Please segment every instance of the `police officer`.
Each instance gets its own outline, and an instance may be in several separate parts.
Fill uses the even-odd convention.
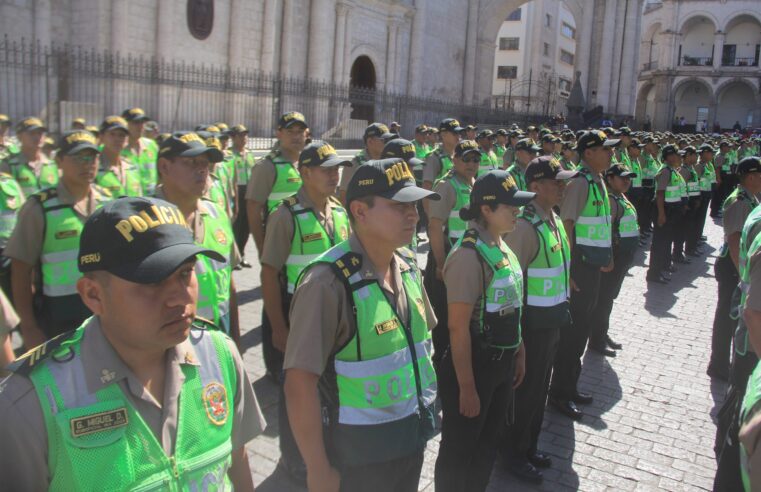
[[[542,156],[531,161],[526,171],[529,190],[536,194],[533,200],[523,208],[514,231],[505,236],[505,241],[520,262],[526,289],[521,328],[526,354],[526,376],[521,386],[515,391],[514,420],[501,444],[501,451],[508,469],[519,478],[536,483],[543,481],[543,474],[537,469],[552,466],[548,455],[538,449],[538,440],[542,425],[552,367],[558,347],[561,332],[569,329],[571,321],[569,307],[570,245],[562,222],[553,209],[561,203],[567,180],[575,176],[576,172],[563,170],[557,160],[549,156]]]
[[[321,254],[349,237],[349,224],[346,212],[334,195],[339,179],[339,166],[349,166],[350,161],[339,158],[332,146],[324,142],[315,142],[306,146],[299,157],[299,170],[303,184],[296,194],[286,199],[269,217],[266,230],[261,262],[262,267],[261,278],[264,307],[271,324],[275,349],[284,353],[288,336],[288,314],[297,279],[306,266]],[[286,411],[284,394],[281,389],[279,407],[279,430],[281,458],[278,466],[300,482],[305,480],[304,464],[292,435]]]
[[[391,132],[385,124],[376,122],[369,125],[365,130],[363,136],[364,148],[351,160],[351,167],[344,168],[341,175],[341,180],[339,190],[339,194],[343,204],[345,201],[346,191],[351,178],[358,167],[362,165],[369,160],[377,160],[381,158],[381,154],[386,142],[399,136]]]
[[[474,184],[469,205],[460,209],[461,220],[468,221],[468,229],[455,245],[447,259],[444,269],[449,315],[450,346],[439,365],[439,388],[442,405],[442,438],[436,463],[435,484],[437,491],[477,491],[486,489],[496,456],[498,444],[506,422],[505,415],[513,400],[513,389],[521,385],[525,372],[525,351],[521,342],[521,315],[523,300],[523,277],[520,262],[501,237],[514,230],[520,207],[528,203],[535,194],[518,190],[511,175],[501,169],[480,176]]]
[[[507,148],[508,142],[508,133],[506,129],[500,127],[495,133],[494,152],[497,158],[497,169],[503,169],[503,158],[505,154]]]
[[[706,238],[703,234],[709,207],[715,189],[717,185],[716,172],[713,163],[714,148],[709,144],[705,143],[698,148],[699,158],[695,167],[700,177],[701,203],[698,213],[698,230],[697,235],[700,241],[704,241]]]
[[[478,133],[476,141],[481,151],[481,161],[478,174],[480,176],[492,170],[500,169],[500,160],[498,160],[493,150],[493,145],[495,137],[491,129],[485,129]]]
[[[415,202],[426,197],[437,199],[435,193],[417,187],[409,166],[401,158],[368,162],[357,169],[347,189],[347,208],[353,231],[349,239],[330,249],[305,270],[296,289],[290,310],[290,328],[285,357],[286,380],[285,387],[289,419],[307,467],[307,479],[310,490],[343,491],[417,491],[426,442],[434,433],[433,405],[436,397],[436,381],[431,359],[430,330],[436,323],[412,253],[403,247],[412,241],[418,216]],[[386,384],[390,377],[409,382],[398,387]]]
[[[87,125],[86,120],[86,119],[81,117],[77,117],[72,120],[71,125],[71,130],[86,130]]]
[[[619,144],[619,140],[607,138],[604,132],[594,130],[586,132],[579,138],[577,146],[581,161],[578,175],[570,181],[560,206],[560,213],[571,247],[571,280],[570,308],[572,320],[570,329],[561,332],[561,341],[554,365],[554,372],[551,389],[552,403],[563,413],[573,419],[581,419],[581,412],[575,405],[592,403],[592,396],[578,391],[577,385],[581,370],[581,357],[585,349],[591,328],[591,316],[598,298],[602,273],[612,270],[611,216],[606,187],[600,176],[610,165],[614,147]]]
[[[424,282],[439,323],[437,329],[433,331],[434,359],[437,363],[448,346],[447,301],[446,287],[443,280],[443,270],[446,259],[452,247],[462,236],[467,228],[467,222],[460,217],[459,210],[468,205],[473,184],[479,169],[482,153],[475,141],[463,140],[456,145],[454,151],[454,167],[444,178],[438,181],[434,190],[442,199],[429,203],[429,226],[428,230],[430,249],[425,271]]]
[[[515,128],[510,131],[509,134],[508,144],[506,148],[505,152],[502,157],[502,169],[507,169],[514,164],[515,158],[515,146],[519,140],[523,138],[522,133],[519,129]]]
[[[220,151],[223,160],[215,162],[211,160],[209,164],[210,167],[206,186],[203,197],[215,203],[226,215],[232,219],[233,213],[233,202],[234,198],[231,194],[233,189],[231,183],[226,175],[224,161],[225,155],[222,149],[222,145],[215,133],[207,131],[196,131],[195,133],[200,137],[208,147],[212,147]],[[242,269],[238,264],[235,269]]]
[[[635,212],[641,210],[643,206],[644,195],[642,166],[640,157],[645,146],[636,138],[630,138],[625,152],[622,150],[622,163],[629,171],[633,173],[630,177],[631,181],[631,185],[626,194],[627,198],[635,208]],[[645,237],[642,228],[642,219],[637,214],[638,226],[641,237],[640,243],[644,244]],[[646,206],[650,206],[649,202]]]
[[[416,157],[416,152],[414,143],[402,138],[395,138],[386,142],[380,158],[400,158],[404,160],[413,171],[416,179],[416,184],[419,186],[418,176],[423,176],[419,174],[414,169],[420,169],[422,174],[424,161]],[[413,240],[409,247],[415,254],[418,250],[418,242],[422,239],[420,232],[428,227],[428,219],[421,202],[418,202],[418,211],[420,216],[417,227],[417,233],[413,238]]]
[[[62,173],[58,187],[45,189],[29,197],[19,212],[18,221],[3,253],[11,259],[11,275],[14,305],[21,319],[21,332],[26,347],[31,348],[77,326],[91,314],[76,292],[76,283],[80,275],[76,267],[76,253],[84,220],[111,197],[103,190],[92,186],[96,175],[98,149],[94,136],[86,131],[81,130],[62,134],[55,160]]]
[[[423,188],[431,190],[436,182],[444,177],[453,168],[453,160],[454,150],[460,139],[460,133],[464,130],[460,125],[459,121],[453,118],[447,118],[441,121],[438,134],[441,141],[441,145],[430,153],[425,162],[423,173]],[[427,211],[427,202],[424,202]]]
[[[28,197],[44,188],[57,186],[59,179],[59,170],[54,162],[48,159],[41,151],[41,145],[47,130],[40,119],[33,117],[28,117],[19,122],[16,126],[16,134],[20,144],[20,150],[6,157],[0,165],[0,172],[10,174],[20,185],[24,195]]]
[[[428,128],[426,124],[420,124],[415,129],[415,136],[413,142],[415,149],[415,157],[423,162],[432,150],[433,150],[426,141],[426,136],[428,133]],[[422,164],[415,169],[413,169],[413,173],[415,174],[418,185],[422,184],[422,178],[423,166]]]
[[[536,146],[533,140],[526,138],[518,141],[514,147],[515,162],[506,170],[513,176],[519,189],[524,191],[528,190],[526,181],[525,172],[528,165],[537,155],[541,151],[540,147]]]
[[[240,259],[236,248],[230,220],[222,207],[203,197],[210,171],[210,163],[222,161],[222,153],[218,148],[209,146],[196,132],[176,132],[162,143],[159,152],[158,168],[161,184],[155,191],[155,196],[177,205],[199,244],[218,252],[217,256],[200,258],[195,267],[199,286],[198,313],[218,326],[238,343],[240,336],[236,293],[231,271]]]
[[[672,256],[672,261],[684,264],[691,263],[685,256],[685,251],[690,256],[697,256],[697,239],[694,235],[697,221],[697,216],[700,206],[700,185],[699,176],[693,165],[697,162],[697,150],[692,146],[686,146],[678,152],[682,159],[682,165],[678,170],[687,185],[687,206],[682,218],[676,225]]]
[[[19,184],[11,175],[0,172],[0,288],[8,298],[12,299],[11,272],[11,260],[4,254],[4,250],[12,234],[16,224],[18,213],[24,203],[26,198]]]
[[[649,267],[646,276],[648,282],[664,284],[670,280],[669,273],[672,269],[671,260],[671,253],[677,227],[684,214],[688,201],[687,185],[679,170],[681,159],[677,148],[670,144],[663,147],[661,154],[661,158],[665,164],[655,177],[656,200],[655,200],[657,215],[650,252]]]
[[[730,366],[731,342],[737,322],[730,317],[733,293],[738,283],[741,233],[747,218],[759,203],[757,194],[761,192],[761,175],[746,163],[738,173],[739,184],[727,198],[722,208],[724,238],[724,242],[714,266],[714,271],[718,286],[717,303],[713,325],[711,358],[707,369],[708,376],[722,380],[727,380]]]
[[[639,245],[640,232],[635,208],[626,195],[635,176],[627,167],[620,163],[612,166],[605,173],[609,201],[611,209],[613,254],[614,269],[601,275],[600,294],[591,318],[592,322],[592,329],[590,335],[589,348],[605,356],[614,357],[622,345],[616,342],[609,336],[610,318],[614,301],[618,296],[625,277],[633,262],[636,251]]]
[[[8,133],[12,124],[10,118],[5,114],[0,114],[0,161],[5,159],[8,155],[19,152],[18,146],[13,143],[8,137]]]
[[[244,125],[239,124],[230,128],[227,133],[230,137],[233,173],[236,192],[236,214],[233,224],[233,229],[237,246],[242,256],[240,266],[251,269],[252,265],[245,259],[244,253],[250,234],[245,196],[246,192],[246,187],[249,181],[252,169],[255,163],[255,157],[253,153],[248,151],[247,147],[249,131]]]
[[[439,139],[439,133],[437,128],[433,127],[428,127],[426,134],[426,142],[428,145],[431,152],[437,148],[440,142]]]
[[[143,190],[140,170],[123,157],[122,153],[127,144],[129,132],[126,120],[119,116],[109,116],[100,124],[99,133],[102,149],[99,158],[99,166],[95,182],[104,189],[108,190],[112,197],[132,196],[131,197],[143,196]]]
[[[471,140],[475,141],[477,139],[478,129],[477,125],[469,124],[463,128],[462,135],[462,139]]]
[[[216,252],[195,244],[179,209],[157,198],[122,198],[106,205],[87,220],[74,259],[84,277],[77,280],[77,294],[94,314],[76,329],[52,340],[22,357],[13,367],[14,374],[5,381],[0,401],[0,435],[6,451],[0,467],[4,482],[20,490],[68,490],[201,489],[207,487],[242,490],[254,490],[244,444],[263,430],[263,419],[241,358],[229,339],[214,330],[199,329],[194,321],[198,286],[193,267],[197,254],[218,257]]]
[[[127,145],[123,151],[123,156],[134,166],[138,168],[141,176],[143,192],[147,196],[152,195],[157,185],[158,177],[156,166],[158,157],[158,146],[154,140],[143,136],[143,129],[146,122],[150,119],[141,108],[131,108],[123,111],[121,115],[127,122],[129,135]]]
[[[655,200],[655,178],[657,174],[663,166],[659,159],[660,149],[658,140],[650,136],[643,138],[644,150],[640,160],[642,176],[642,198],[637,212],[640,219],[640,228],[645,237],[653,232],[654,220],[653,216],[656,209]]]
[[[574,142],[570,141],[563,141],[562,146],[561,157],[558,159],[561,166],[564,170],[571,171],[575,171],[577,167],[578,155],[576,152]]]
[[[718,172],[717,177],[718,187],[717,196],[715,197],[716,209],[712,211],[711,217],[720,217],[721,211],[725,200],[734,189],[737,184],[736,178],[734,177],[733,162],[733,156],[729,140],[722,140],[719,145],[719,153],[716,154],[714,161],[715,168]]]
[[[3,291],[0,291],[0,368],[4,368],[14,361],[15,356],[11,341],[11,331],[18,327],[20,320],[15,310]]]

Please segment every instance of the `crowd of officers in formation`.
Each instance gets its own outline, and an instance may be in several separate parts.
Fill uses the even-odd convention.
[[[312,139],[303,114],[289,111],[279,118],[273,150],[257,161],[247,146],[248,131],[244,125],[201,125],[194,130],[160,135],[140,108],[130,108],[92,128],[80,120],[54,143],[39,118],[29,117],[15,124],[17,145],[8,138],[9,118],[0,114],[0,248],[2,252],[2,361],[14,373],[0,384],[0,441],[5,450],[0,477],[21,489],[126,489],[139,486],[233,484],[242,490],[253,489],[245,446],[265,425],[239,354],[240,323],[232,271],[252,266],[241,254],[252,235],[261,265],[263,355],[268,375],[279,384],[280,469],[313,491],[417,491],[425,448],[441,411],[441,440],[435,467],[436,491],[486,490],[497,456],[516,477],[539,484],[552,459],[537,446],[546,403],[576,421],[593,398],[577,389],[585,349],[613,358],[622,347],[609,336],[610,312],[637,251],[652,237],[647,282],[667,285],[677,266],[703,257],[705,217],[723,217],[726,240],[715,266],[719,289],[709,375],[732,383],[717,436],[718,484],[728,490],[761,488],[761,453],[754,450],[761,427],[761,369],[755,370],[761,339],[761,238],[759,141],[735,136],[676,135],[607,128],[575,132],[545,128],[477,129],[447,117],[436,127],[418,125],[411,140],[402,139],[399,124],[374,123],[365,128],[363,149],[351,161],[340,157],[329,143]],[[18,324],[28,353],[15,360],[7,333]],[[418,267],[417,248],[427,239],[429,250],[424,272]]]

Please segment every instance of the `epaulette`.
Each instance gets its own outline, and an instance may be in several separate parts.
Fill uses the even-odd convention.
[[[194,328],[202,330],[209,330],[222,331],[220,327],[212,321],[202,317],[196,316],[191,326]]]
[[[264,158],[265,159],[269,159],[272,161],[283,154],[280,148],[275,148],[270,151]]]
[[[333,262],[331,265],[334,271],[340,278],[348,283],[349,278],[360,271],[362,266],[362,257],[360,254],[350,251],[345,254]]]
[[[56,186],[51,188],[48,188],[41,190],[38,192],[33,194],[32,196],[41,203],[43,203],[46,201],[57,197],[58,194]]]
[[[293,195],[283,199],[282,203],[290,208],[294,206],[298,203],[298,199],[296,195]]]
[[[415,253],[411,249],[407,247],[399,247],[396,251],[399,256],[403,259],[408,262],[412,262],[416,263],[417,258]]]
[[[339,206],[343,208],[343,205],[341,201],[336,197],[331,195],[331,196],[328,197],[328,201],[334,205]]]
[[[8,368],[11,372],[24,376],[28,376],[37,365],[48,358],[65,342],[75,334],[76,330],[71,330],[55,337],[38,346],[31,349],[14,361]]]
[[[108,189],[94,183],[91,185],[95,191],[96,191],[105,197],[109,198],[113,198],[113,193]]]
[[[461,243],[462,246],[468,248],[475,249],[478,238],[478,232],[474,229],[468,229],[464,234]]]

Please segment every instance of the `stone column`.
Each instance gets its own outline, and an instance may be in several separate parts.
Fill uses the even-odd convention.
[[[328,55],[333,52],[335,24],[335,0],[311,0],[311,12],[308,53],[308,68],[307,72],[310,78],[328,82],[333,75],[332,58]]]
[[[424,32],[425,28],[425,10],[426,0],[415,0],[415,10],[414,17],[412,21],[410,37],[410,47],[408,67],[407,94],[416,96],[421,95],[422,90],[421,86],[422,74]]]
[[[348,83],[350,78],[350,72],[352,63],[351,56],[353,29],[351,18],[351,9],[348,5],[345,18],[344,38],[343,61],[343,70],[339,82],[344,83]]]
[[[276,25],[277,12],[279,8],[280,0],[264,0],[264,7],[262,23],[262,31],[260,63],[259,68],[266,73],[272,73],[275,69],[274,65],[276,41],[275,37],[277,32]]]
[[[604,112],[608,113],[612,111],[610,96],[610,91],[612,76],[612,72],[614,65],[614,53],[615,45],[614,40],[617,29],[616,22],[607,21],[603,23],[603,28],[600,47],[599,69],[597,74],[596,105],[602,105]],[[614,13],[611,17],[615,16],[618,9],[619,0],[605,0],[605,17],[608,18],[608,12]]]
[[[618,84],[615,103],[615,111],[619,114],[634,114],[634,109],[633,104],[634,100],[633,96],[636,91],[637,74],[638,66],[638,51],[640,36],[640,22],[641,16],[638,9],[639,5],[639,0],[624,0],[629,2],[628,8],[624,22],[626,26],[626,30],[623,34],[623,54],[619,62],[622,66],[621,75]]]
[[[387,51],[385,77],[385,89],[388,91],[394,91],[396,88],[396,78],[395,76],[398,57],[397,54],[398,43],[397,45],[398,24],[395,19],[391,19],[388,21],[387,34]]]
[[[465,104],[472,104],[474,93],[475,71],[475,61],[478,32],[478,14],[479,0],[468,0],[468,14],[466,36],[466,43],[463,78],[463,90],[462,99]]]
[[[577,44],[575,64],[575,72],[580,72],[580,82],[584,95],[585,101],[589,101],[589,91],[588,91],[591,66],[590,65],[590,57],[592,46],[592,35],[593,27],[592,10],[594,6],[592,2],[586,2],[583,6],[582,15],[576,27],[578,40]]]
[[[33,24],[32,41],[39,41],[41,46],[49,46],[51,43],[51,0],[34,0],[33,5],[33,13],[32,20]]]
[[[111,1],[111,32],[110,47],[113,52],[120,52],[123,56],[128,51],[127,26],[128,28],[127,20],[129,16],[129,11],[128,2],[123,0]]]
[[[335,38],[333,55],[333,80],[335,83],[339,83],[343,80],[344,66],[344,57],[346,22],[348,7],[342,3],[338,3],[335,8],[336,18]]]
[[[720,70],[722,65],[723,50],[725,39],[725,33],[718,31],[715,34],[714,42],[713,61],[713,66],[715,70]]]
[[[292,75],[293,69],[292,62],[294,46],[293,24],[294,10],[294,0],[283,0],[282,27],[281,35],[279,40],[280,44],[280,67],[279,72],[284,76],[288,76]]]

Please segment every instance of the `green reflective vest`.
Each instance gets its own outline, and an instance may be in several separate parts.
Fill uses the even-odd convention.
[[[613,221],[613,234],[615,244],[623,251],[627,253],[632,253],[637,250],[639,244],[640,234],[636,210],[634,206],[625,195],[617,195],[609,192],[608,196],[617,203],[619,210],[623,211],[619,218]]]
[[[451,247],[457,240],[461,238],[467,228],[467,222],[461,219],[459,213],[460,209],[469,205],[472,186],[464,183],[458,178],[454,171],[450,171],[450,173],[441,180],[448,182],[455,192],[456,196],[456,201],[449,214],[446,225],[446,233]]]
[[[23,192],[20,186],[11,175],[4,173],[0,173],[0,249],[4,249],[16,225],[18,212],[25,200]]]
[[[423,449],[434,432],[434,404],[436,396],[436,376],[431,359],[432,345],[423,298],[422,278],[411,251],[401,247],[396,253],[396,261],[405,268],[400,268],[407,304],[408,323],[403,323],[376,280],[365,279],[360,275],[363,257],[351,251],[348,241],[344,241],[321,255],[312,265],[320,263],[328,264],[347,289],[356,323],[356,329],[351,338],[331,359],[319,383],[323,404],[323,421],[326,425],[332,454],[339,464],[355,466],[388,461],[404,457]]]
[[[417,140],[413,140],[413,144],[415,147],[415,153],[417,158],[423,160],[430,154],[431,148],[426,144],[420,144]]]
[[[684,203],[688,196],[688,190],[686,182],[676,168],[667,168],[667,171],[670,172],[670,177],[669,182],[665,191],[665,203],[668,205],[674,205]]]
[[[500,169],[499,161],[497,159],[496,155],[491,150],[487,152],[482,149],[480,149],[482,153],[477,176],[480,176],[489,172],[493,170]]]
[[[559,160],[562,169],[567,170],[574,171],[577,169],[577,165],[571,160],[564,157],[561,157]]]
[[[234,237],[230,220],[222,208],[218,207],[214,202],[204,199],[200,203],[206,209],[207,213],[201,215],[203,221],[204,235],[201,245],[217,252],[227,260],[221,262],[203,255],[198,255],[195,268],[199,287],[197,306],[198,316],[208,319],[228,333],[230,328],[229,312],[232,268],[231,261],[233,257]]]
[[[444,153],[441,147],[439,147],[432,152],[432,154],[439,159],[440,164],[440,168],[439,173],[435,181],[442,179],[450,172],[453,167],[453,163],[452,158]]]
[[[643,182],[644,187],[652,188],[655,186],[653,181],[658,172],[663,165],[653,156],[648,153],[644,153],[644,165],[641,166],[642,174]]]
[[[751,421],[761,408],[761,376],[761,363],[758,363],[749,378],[739,415],[739,422],[740,428]],[[746,449],[740,441],[740,454],[741,474],[744,490],[750,492],[753,490],[750,481],[748,466],[748,455]]]
[[[725,213],[727,208],[737,201],[743,201],[747,203],[751,211],[751,213],[746,219],[745,225],[751,224],[752,220],[751,217],[756,215],[752,213],[757,209],[759,202],[755,195],[748,193],[745,189],[740,186],[737,186],[724,201],[722,205],[722,211]],[[729,253],[729,247],[725,237],[725,241],[720,249],[719,254],[720,257],[726,257]],[[742,263],[742,257],[741,255],[738,262]],[[741,246],[740,252],[742,256],[742,244]],[[751,246],[748,242],[745,246]],[[742,232],[745,233],[745,226]]]
[[[531,224],[537,236],[539,246],[536,254],[529,264],[526,273],[526,284],[527,288],[526,305],[541,308],[554,308],[562,304],[563,313],[568,309],[567,303],[570,293],[569,283],[570,275],[570,245],[562,222],[556,215],[557,236],[553,231],[549,224],[540,217],[533,204],[528,204],[523,209],[519,217]]]
[[[132,165],[138,169],[141,179],[143,191],[146,196],[152,196],[158,181],[158,175],[156,166],[158,157],[158,146],[152,139],[140,137],[140,153],[135,153],[132,148],[128,146],[123,149],[121,155],[129,161]]]
[[[240,153],[235,150],[232,151],[233,157],[233,163],[235,180],[238,186],[247,186],[251,175],[251,170],[256,162],[254,154],[250,152]]]
[[[226,160],[215,164],[213,174],[218,178],[223,189],[227,200],[224,208],[232,215],[235,206],[234,202],[235,192],[235,180],[232,167],[233,166],[232,157],[226,157]]]
[[[84,319],[91,313],[84,305],[76,289],[76,282],[82,276],[78,269],[79,238],[85,221],[74,210],[72,205],[61,203],[56,188],[51,188],[38,193],[32,196],[41,203],[44,215],[44,234],[40,262],[40,267],[44,310],[49,312],[51,319],[71,320]],[[105,197],[93,191],[98,207],[107,201]]]
[[[78,329],[48,342],[23,361],[17,372],[28,373],[39,400],[47,431],[50,490],[160,490],[164,491],[197,490],[233,490],[226,473],[231,465],[233,408],[237,387],[237,376],[233,359],[224,336],[212,331],[192,329],[189,337],[200,365],[182,364],[184,379],[177,403],[177,432],[173,455],[167,456],[160,442],[124,393],[116,381],[90,393],[84,379],[81,345],[84,333],[95,318],[91,318]],[[34,353],[43,354],[41,361],[35,358]]]
[[[515,255],[503,241],[501,245],[489,245],[481,239],[477,230],[469,229],[455,245],[452,251],[462,248],[474,249],[484,267],[491,270],[492,278],[480,297],[479,303],[473,308],[478,315],[476,319],[471,319],[470,331],[475,344],[477,340],[486,346],[503,349],[514,349],[521,344],[521,332],[520,321],[523,296],[523,276],[521,267]]]
[[[111,166],[106,167],[102,166],[99,168],[95,179],[95,183],[109,192],[113,198],[126,197],[138,197],[143,196],[142,184],[142,180],[138,169],[131,165],[123,166],[123,182]]]
[[[714,166],[712,162],[703,162],[703,172],[700,178],[700,188],[703,193],[712,191],[713,186],[717,181],[716,176],[716,172]]]
[[[283,200],[296,193],[302,184],[301,177],[295,165],[285,159],[278,153],[268,156],[275,168],[276,173],[276,177],[267,200],[267,213],[271,213]]]
[[[581,251],[583,261],[593,265],[606,266],[610,263],[612,256],[612,234],[610,206],[604,184],[593,179],[591,172],[587,167],[581,167],[579,171],[579,177],[573,179],[585,179],[587,183],[587,196],[585,204],[574,226],[576,247]]]
[[[521,168],[517,162],[514,162],[511,166],[507,168],[507,172],[513,177],[520,191],[527,191],[527,185],[525,175],[525,171]]]
[[[59,172],[57,164],[52,160],[48,160],[43,156],[43,162],[38,175],[32,167],[28,165],[25,157],[20,152],[9,156],[6,161],[9,167],[10,173],[20,186],[26,198],[40,191],[45,188],[51,188],[57,186],[59,181]]]
[[[333,227],[333,236],[329,235],[317,218],[312,208],[305,208],[299,202],[296,195],[283,201],[283,205],[290,211],[293,220],[294,232],[291,242],[290,253],[285,264],[285,270],[287,281],[287,292],[292,295],[299,276],[306,266],[327,250],[339,243],[348,239],[350,227],[346,212],[337,199],[330,198],[332,205],[331,211]]]
[[[222,179],[215,174],[210,174],[207,185],[206,197],[213,202],[222,210],[229,215],[231,212],[230,203],[227,190]]]
[[[700,196],[700,180],[696,170],[695,170],[693,166],[686,166],[690,173],[690,179],[686,182],[687,188],[687,195],[691,198]]]
[[[746,306],[747,294],[750,284],[750,268],[749,259],[757,252],[761,249],[761,234],[758,234],[757,227],[761,220],[761,207],[756,206],[757,202],[753,201],[751,212],[746,219],[742,229],[739,247],[738,269],[739,277],[740,301],[739,305],[741,313]],[[744,322],[742,316],[739,316],[737,327],[734,334],[734,349],[737,354],[744,355],[750,350],[752,353],[753,349],[749,344],[747,327]],[[727,256],[728,252],[728,247],[726,241],[721,250],[720,256]],[[742,193],[746,196],[742,199],[750,199],[746,193]],[[756,235],[752,236],[755,231]]]
[[[631,188],[642,188],[642,178],[643,178],[641,166],[637,158],[631,158],[629,155],[627,150],[623,150],[621,154],[621,160],[622,164],[628,168],[632,172],[636,173],[636,177],[632,177],[632,181]]]

